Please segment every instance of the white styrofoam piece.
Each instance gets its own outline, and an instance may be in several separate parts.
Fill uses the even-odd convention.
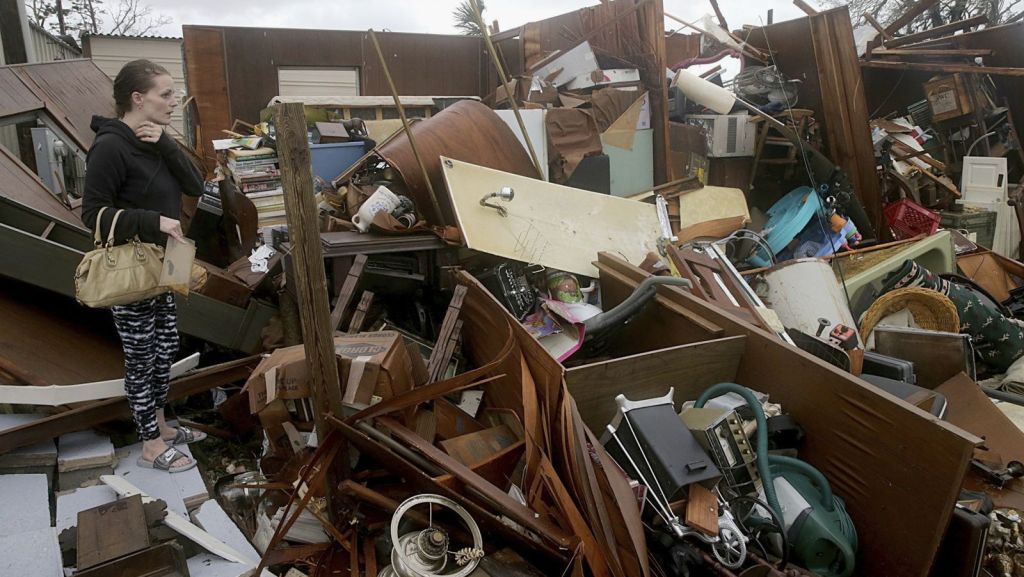
[[[558,73],[550,82],[560,87],[570,82],[578,76],[590,73],[599,68],[596,57],[589,43],[585,41],[573,48],[562,53],[544,67],[534,73],[535,77],[544,79],[558,71]]]
[[[50,527],[49,488],[46,474],[8,474],[0,476],[0,536],[11,535]],[[1,572],[0,575],[7,575]]]
[[[183,472],[173,474],[163,471],[140,467],[136,462],[143,452],[141,442],[118,450],[118,463],[114,470],[114,475],[123,478],[137,487],[143,492],[157,499],[161,499],[167,503],[168,509],[182,515],[187,515],[187,510],[181,492],[180,485],[186,481],[177,479],[177,477],[191,475],[200,476],[197,467]],[[186,446],[176,447],[187,455],[192,456]]]
[[[62,560],[56,530],[51,526],[34,530],[24,530],[16,534],[0,538],[0,576],[26,576],[38,577],[63,575]]]
[[[58,442],[58,471],[63,472],[103,466],[113,466],[114,458],[114,447],[108,436],[99,434],[90,429],[90,430],[72,432],[61,436]]]
[[[56,460],[57,452],[55,442],[51,439],[30,446],[22,447],[9,452],[8,455],[52,455]],[[0,431],[2,431],[44,418],[44,415],[36,414],[0,414]]]
[[[58,494],[56,500],[56,527],[58,534],[71,527],[77,526],[77,518],[79,512],[112,502],[117,499],[117,494],[109,487],[105,485],[97,485],[78,489],[65,493]]]
[[[569,83],[566,88],[572,91],[581,90],[597,86],[621,83],[629,83],[640,82],[640,77],[638,69],[598,69],[601,73],[600,79],[596,80],[594,78],[595,74],[591,71],[573,78]]]
[[[235,523],[222,508],[216,500],[211,499],[202,504],[194,513],[195,523],[203,529],[240,553],[244,558],[258,562],[260,556],[253,546],[239,529]]]
[[[237,563],[230,562],[210,553],[204,552],[187,559],[187,564],[189,571],[190,577],[248,577],[249,573],[255,568],[255,564]],[[263,575],[267,575],[266,570]]]
[[[119,397],[125,396],[124,378],[83,384],[38,386],[0,385],[0,403],[6,403],[49,406],[55,406],[87,401]],[[200,353],[196,353],[173,364],[171,370],[171,378],[173,379],[198,366]]]

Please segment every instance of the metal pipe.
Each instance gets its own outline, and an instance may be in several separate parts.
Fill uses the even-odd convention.
[[[483,20],[481,11],[477,0],[469,0],[482,34],[489,54],[501,80],[507,98],[508,98],[525,142],[532,161],[537,171],[539,179],[544,180],[544,173],[521,115],[519,107],[515,97],[510,91],[508,80],[491,39],[489,31]]]
[[[423,174],[437,222],[442,225],[447,225],[445,220],[425,166],[419,153],[411,129],[410,124],[406,116],[397,91],[385,59],[374,31],[370,28],[369,34],[373,43],[390,89],[406,134],[409,140],[411,149]]]
[[[447,472],[432,464],[416,453],[389,437],[366,422],[361,422],[356,425],[357,429],[378,442],[386,446],[391,450],[412,463],[431,476],[436,477],[444,474]]]

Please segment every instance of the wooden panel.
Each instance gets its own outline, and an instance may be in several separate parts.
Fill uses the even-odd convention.
[[[843,7],[806,17],[775,24],[750,32],[750,44],[760,49],[775,51],[775,61],[781,71],[789,77],[800,79],[799,107],[814,110],[816,120],[825,130],[827,149],[823,153],[846,171],[854,190],[863,203],[873,228],[878,231],[882,222],[880,193],[874,170],[874,155],[871,143],[867,104],[847,8]],[[808,38],[812,48],[808,51]]]
[[[150,542],[141,496],[135,495],[128,498],[119,500],[83,511],[78,513],[77,550],[77,567],[80,571],[148,547]]]
[[[293,67],[354,68],[360,71],[361,95],[390,95],[383,73],[366,33],[358,31],[245,28],[219,28],[224,37],[225,55],[221,58],[230,84],[230,107],[233,117],[252,122],[258,118],[258,114],[278,92],[278,67]],[[399,93],[403,95],[444,95],[473,96],[480,95],[480,72],[481,50],[480,39],[475,37],[381,32],[378,37]],[[187,51],[190,37],[186,34],[185,41]]]
[[[773,402],[781,403],[808,433],[800,457],[820,469],[828,478],[835,492],[844,498],[860,538],[857,575],[926,576],[948,522],[978,438],[776,339],[756,328],[712,307],[683,291],[664,291],[661,295],[682,306],[694,309],[725,328],[727,335],[747,334],[746,344],[735,382],[769,394]],[[648,274],[609,254],[600,254],[600,260],[634,285]],[[620,282],[602,273],[602,291]]]
[[[94,114],[110,117],[114,115],[113,85],[109,78],[90,60],[70,60],[19,67],[16,71],[23,79],[46,103],[46,108],[84,151],[91,146],[95,134],[90,127],[91,119]]]
[[[703,389],[716,383],[734,381],[745,344],[746,336],[735,336],[721,339],[679,346],[573,368],[566,372],[566,384],[576,403],[581,416],[588,427],[599,434],[611,420],[616,411],[615,395],[622,394],[633,401],[663,396],[671,386],[675,388],[674,400],[678,403],[696,398]]]
[[[523,261],[536,263],[592,277],[596,276],[596,270],[591,263],[595,250],[618,250],[632,261],[641,262],[648,252],[655,251],[659,228],[656,213],[653,206],[634,201],[571,188],[445,158],[442,163],[445,179],[463,237],[469,248]],[[509,212],[507,217],[502,216],[493,208],[481,206],[480,198],[489,191],[499,191],[503,187],[513,187],[516,196],[509,202],[491,199]],[[579,207],[587,207],[586,213],[580,213]]]
[[[202,128],[202,155],[208,166],[212,166],[215,156],[210,139],[220,138],[220,131],[231,127],[232,114],[229,102],[228,79],[224,64],[224,42],[222,29],[210,27],[192,26],[183,26],[183,38],[186,82],[189,95],[196,99],[199,116],[197,122]]]

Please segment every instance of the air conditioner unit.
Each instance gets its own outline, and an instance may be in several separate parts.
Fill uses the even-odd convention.
[[[687,123],[702,127],[705,131],[707,142],[707,149],[710,157],[734,157],[753,156],[757,129],[756,125],[750,123],[750,116],[743,114],[731,115],[687,115]]]

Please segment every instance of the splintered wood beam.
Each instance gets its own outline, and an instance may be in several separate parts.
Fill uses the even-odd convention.
[[[960,30],[987,23],[988,19],[987,16],[980,15],[971,18],[962,20],[927,30],[921,32],[900,37],[890,41],[883,42],[883,45],[888,48],[892,48],[944,36]]]
[[[364,291],[355,313],[354,313],[347,332],[350,334],[361,332],[365,321],[366,315],[373,301],[374,295],[373,291]]]
[[[938,63],[898,62],[873,60],[860,62],[862,67],[871,68],[878,68],[898,70],[913,70],[935,72],[956,73],[985,74],[999,76],[1020,77],[1024,76],[1024,68],[994,67],[978,66],[966,64]]]
[[[303,103],[275,104],[274,113],[281,177],[295,269],[296,298],[299,309],[305,354],[311,382],[311,394],[315,410],[315,421],[318,438],[325,439],[330,430],[325,420],[327,413],[342,414],[342,399],[339,375],[333,344],[333,333],[319,229]]]
[[[353,263],[349,269],[336,302],[330,316],[330,326],[332,330],[338,330],[343,320],[346,311],[351,303],[368,260],[368,256],[364,254],[359,254],[354,259]]]
[[[862,16],[869,24],[877,30],[882,37],[886,40],[892,39],[892,37],[878,21],[869,12],[865,12]]]
[[[728,31],[729,27],[725,18],[719,6],[717,0],[709,0],[716,15],[718,21],[720,25],[724,30]]]
[[[456,287],[440,329],[439,334],[428,363],[428,383],[439,381],[443,376],[454,351],[453,337],[457,338],[458,334],[457,330],[461,327],[459,320],[462,305],[468,290],[464,284]]]
[[[907,9],[894,21],[885,28],[886,32],[890,35],[894,34],[907,25],[938,2],[938,0],[922,0]]]
[[[818,14],[819,12],[802,0],[793,0],[793,4],[799,8],[803,11],[809,16],[813,16]]]
[[[995,52],[991,49],[930,49],[926,48],[914,49],[893,49],[879,48],[872,52],[872,56],[890,56],[913,57],[979,57],[992,55]]]

